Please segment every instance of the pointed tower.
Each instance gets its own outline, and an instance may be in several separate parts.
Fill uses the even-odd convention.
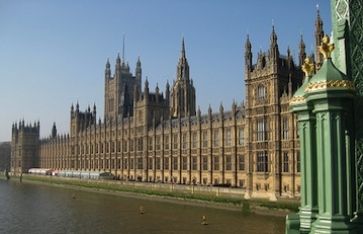
[[[134,86],[138,86],[138,93],[141,93],[141,84],[142,74],[140,58],[138,58],[135,71],[135,76],[130,72],[130,68],[127,61],[125,64],[125,47],[123,41],[123,45],[122,60],[119,52],[117,55],[115,67],[115,72],[111,77],[111,73],[109,60],[107,60],[105,72],[105,77],[104,108],[104,114],[105,120],[115,120],[121,118],[126,118],[128,115],[133,116],[134,98]]]
[[[315,50],[315,54],[316,68],[317,72],[321,67],[323,62],[323,57],[321,53],[319,51],[318,47],[321,45],[323,36],[324,36],[323,26],[323,22],[320,16],[320,12],[318,4],[317,7],[317,17],[315,21],[315,46],[316,44]]]
[[[272,28],[272,32],[270,38],[270,58],[272,63],[277,64],[279,56],[279,53],[277,41],[277,36],[275,32],[275,28],[273,23]]]
[[[250,71],[251,71],[252,67],[252,46],[249,39],[249,35],[247,35],[247,39],[245,45],[245,70]]]
[[[190,79],[189,74],[189,66],[186,57],[184,41],[184,36],[182,39],[182,44],[181,53],[177,67],[177,76],[172,91],[172,108],[171,112],[173,117],[177,117],[179,115],[182,117],[187,117],[188,115],[193,116],[196,114],[196,106],[195,89]]]
[[[135,74],[135,79],[136,85],[138,89],[138,93],[141,93],[142,76],[142,71],[140,57],[139,55],[138,58],[136,65]]]
[[[304,61],[306,57],[305,44],[303,40],[303,36],[301,33],[301,39],[299,45],[299,65],[301,68],[304,63]]]

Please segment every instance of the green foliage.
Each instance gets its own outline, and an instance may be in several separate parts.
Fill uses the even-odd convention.
[[[108,191],[129,193],[138,194],[142,194],[150,196],[164,197],[176,199],[180,199],[190,201],[200,201],[209,203],[224,204],[242,208],[242,212],[247,214],[251,212],[251,207],[264,207],[273,210],[278,210],[280,209],[294,211],[298,211],[298,204],[293,202],[267,202],[264,200],[249,200],[219,196],[208,194],[195,194],[178,191],[170,191],[152,188],[148,189],[131,185],[124,185],[117,183],[95,180],[83,180],[85,181],[74,179],[64,179],[56,177],[32,176],[25,176],[26,180],[49,183],[57,185],[64,185],[72,187],[76,187],[90,189],[100,191]]]
[[[263,203],[262,203],[258,206],[269,208],[267,209],[273,210],[280,209],[285,210],[289,210],[294,212],[298,212],[299,210],[298,204],[285,202],[268,202],[270,203],[265,202]]]

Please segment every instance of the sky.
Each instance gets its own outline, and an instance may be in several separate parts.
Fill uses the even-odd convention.
[[[0,142],[10,141],[12,124],[21,120],[28,124],[40,121],[41,138],[48,137],[55,121],[59,135],[69,133],[71,105],[78,102],[82,111],[95,104],[97,108],[97,118],[103,119],[104,105],[104,71],[107,58],[109,58],[113,75],[116,57],[118,53],[128,61],[133,74],[137,59],[140,55],[143,82],[148,78],[150,91],[154,91],[157,83],[161,91],[165,91],[166,82],[172,83],[176,76],[176,68],[180,54],[182,37],[184,36],[186,53],[190,69],[190,74],[196,89],[196,104],[204,115],[210,105],[215,113],[222,102],[225,110],[230,110],[233,100],[240,104],[245,100],[244,75],[244,47],[248,33],[252,46],[253,62],[256,63],[258,50],[267,51],[270,44],[270,36],[273,24],[278,40],[280,54],[286,54],[287,48],[291,50],[296,63],[298,62],[298,44],[302,35],[308,52],[315,51],[314,28],[318,3],[325,33],[331,35],[331,11],[330,1],[296,0],[195,0],[102,0],[98,1],[74,0],[1,0],[0,8]]]

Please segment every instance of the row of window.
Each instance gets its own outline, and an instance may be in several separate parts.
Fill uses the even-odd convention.
[[[137,157],[135,162],[134,158],[114,159],[111,160],[105,159],[79,160],[80,164],[79,167],[84,168],[96,168],[105,166],[105,169],[144,169],[144,162],[142,157]],[[220,167],[222,162],[220,156],[214,156],[211,158],[208,156],[201,156],[200,168],[203,172],[209,170],[209,164],[212,170],[223,170],[230,171],[235,168],[239,171],[245,171],[245,155],[238,155],[236,164],[236,166],[232,160],[232,156],[226,155],[224,163],[224,168]],[[190,170],[198,170],[198,156],[192,156],[189,163],[187,155],[180,158],[175,156],[171,158],[167,157],[164,158],[163,169],[168,170],[172,169],[175,170],[179,170],[179,165],[181,170],[188,170],[190,165]],[[256,159],[256,166],[255,170],[258,172],[269,172],[269,159],[267,151],[257,152]],[[159,157],[154,158],[148,158],[147,169],[151,169],[162,170],[162,159]],[[285,173],[290,172],[290,167],[291,159],[289,156],[288,152],[283,152],[281,170]],[[299,152],[297,152],[296,159],[296,172],[300,172],[300,157]],[[70,160],[72,169],[74,166],[74,160]],[[63,168],[66,165],[59,165]],[[134,168],[134,164],[136,161],[135,168]]]
[[[258,118],[257,121],[257,127],[256,131],[257,135],[257,141],[264,141],[268,140],[268,128],[267,119],[265,118]],[[287,116],[284,116],[282,119],[282,140],[288,140],[289,138],[289,121]],[[298,133],[297,136],[298,138]]]
[[[120,141],[118,142],[109,142],[97,144],[84,145],[80,145],[78,149],[78,153],[83,154],[105,153],[126,152],[133,152],[135,146],[137,151],[144,151],[144,138],[140,137],[141,138]],[[189,142],[188,141],[187,133],[183,133],[181,137],[181,142],[178,141],[179,134],[172,134],[172,146],[170,143],[169,135],[164,136],[164,141],[162,145],[162,136],[156,136],[155,141],[155,150],[161,150],[163,145],[165,150],[171,149],[179,149],[179,143],[182,149],[188,149]],[[216,129],[213,133],[213,138],[211,144],[214,147],[220,147],[222,140],[220,136],[220,132]],[[203,131],[201,135],[201,148],[208,148],[210,144],[209,144],[208,131]],[[224,146],[227,147],[232,146],[232,134],[230,129],[225,130]],[[199,140],[196,132],[191,133],[191,140],[190,144],[192,149],[197,149]],[[240,129],[238,137],[238,144],[242,146],[245,144],[245,140],[244,129]],[[154,137],[148,137],[147,142],[147,150],[154,150]],[[73,145],[71,149],[71,154],[74,155],[76,154],[76,149]]]

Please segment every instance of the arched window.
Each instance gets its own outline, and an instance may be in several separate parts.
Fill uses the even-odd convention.
[[[265,99],[266,95],[266,90],[265,86],[261,85],[259,85],[258,88],[258,98],[261,99]]]

